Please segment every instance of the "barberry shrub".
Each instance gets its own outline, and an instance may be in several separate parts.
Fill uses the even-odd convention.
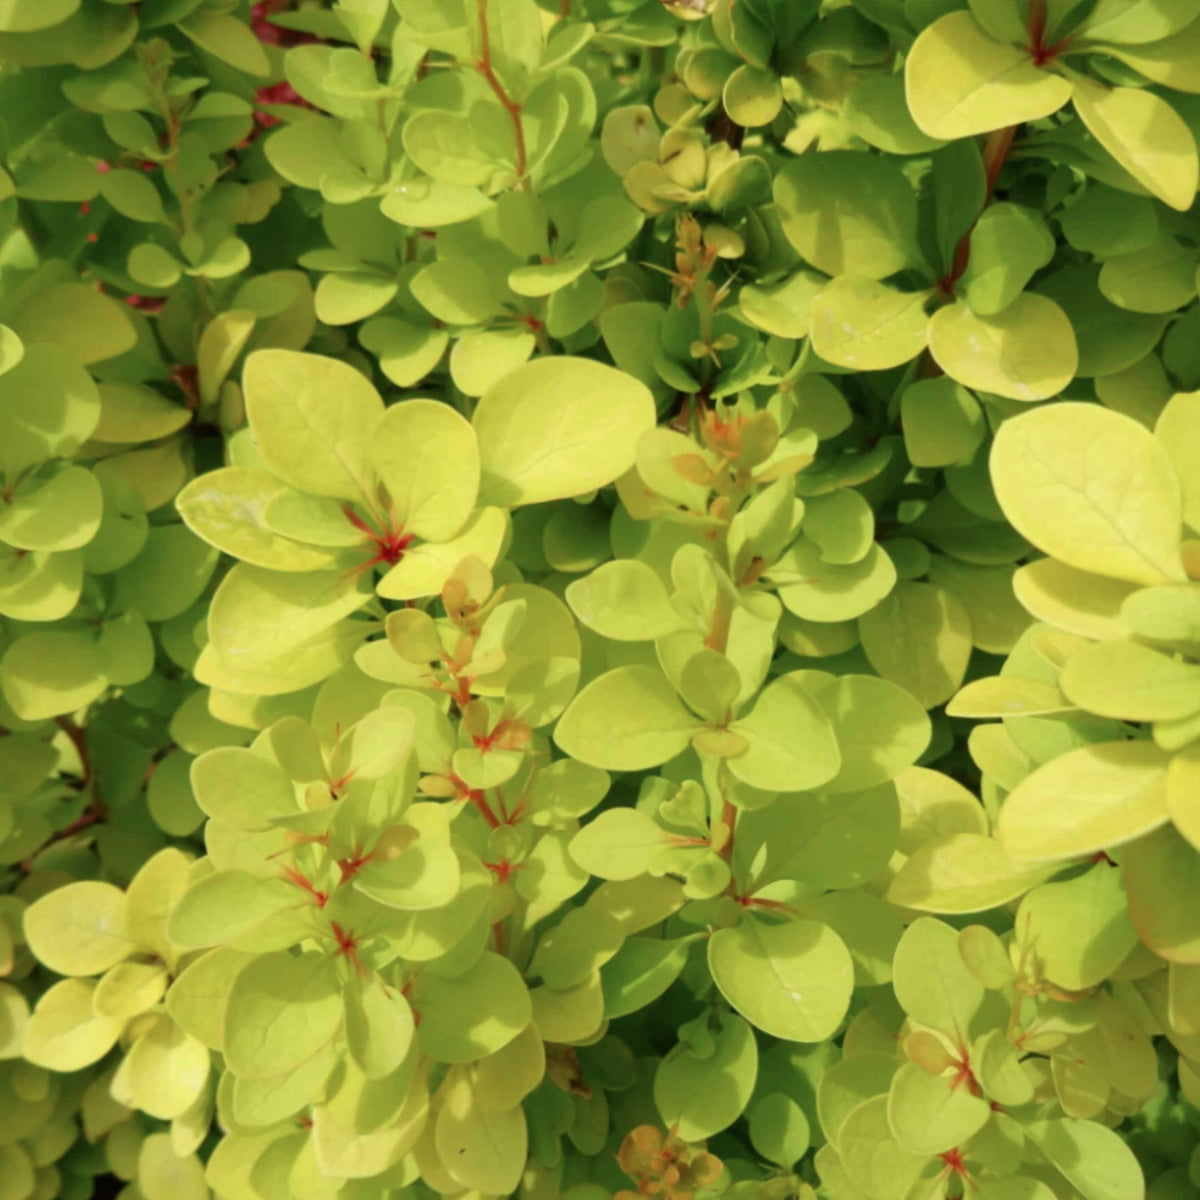
[[[1200,1180],[1200,230],[1195,212],[1200,124],[1200,0],[262,0],[0,0],[0,1200],[473,1200],[517,1194],[524,1200],[1198,1200]]]

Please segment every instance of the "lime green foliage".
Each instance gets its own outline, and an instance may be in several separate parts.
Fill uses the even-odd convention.
[[[1199,0],[0,0],[0,1200],[489,1200],[960,1200],[1196,1200],[1200,1195],[1200,307],[1198,292]]]

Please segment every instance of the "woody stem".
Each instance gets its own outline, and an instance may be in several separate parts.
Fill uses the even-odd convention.
[[[480,57],[475,67],[484,78],[500,103],[512,120],[515,132],[517,187],[522,186],[527,169],[527,151],[524,132],[521,120],[522,105],[512,99],[507,90],[496,75],[492,64],[487,12],[488,0],[477,0],[477,12],[481,37]]]

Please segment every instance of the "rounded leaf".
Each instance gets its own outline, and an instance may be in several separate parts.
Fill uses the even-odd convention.
[[[760,1030],[788,1041],[819,1042],[834,1035],[847,1011],[854,985],[853,959],[839,936],[823,923],[801,919],[771,926],[749,915],[737,927],[715,931],[709,942],[708,959],[713,978],[726,1000]]]
[[[1075,331],[1063,308],[1050,298],[1026,291],[1000,312],[989,316],[978,315],[963,301],[940,309],[929,321],[928,336],[931,356],[948,376],[967,387],[1020,401],[1045,400],[1062,392],[1075,376],[1079,363]]]
[[[1172,466],[1160,442],[1136,420],[1094,404],[1071,402],[1042,407],[1006,420],[998,430],[989,461],[997,499],[1010,523],[1037,548],[1071,567],[1147,586],[1185,580],[1180,560],[1181,494]]]
[[[1084,856],[1138,839],[1169,821],[1165,779],[1171,756],[1150,741],[1120,741],[1081,746],[1053,759],[1026,776],[1010,793],[1002,806],[996,829],[997,836],[1013,858],[1037,861],[1051,861]]]
[[[1004,44],[989,36],[970,12],[956,11],[939,18],[921,32],[904,62],[908,106],[917,125],[927,136],[947,140],[965,138],[1048,116],[1067,104],[1073,91],[1069,80],[1036,66],[1025,47]]]
[[[511,371],[481,397],[472,420],[480,448],[482,471],[480,503],[512,507],[580,495],[612,482],[634,465],[639,436],[656,424],[655,404],[649,389],[631,376],[601,363],[567,356],[541,358]]]
[[[401,529],[426,541],[445,542],[457,535],[473,510],[479,483],[480,458],[474,430],[464,418],[448,405],[428,400],[411,400],[389,407],[373,433],[369,452],[380,482],[386,487]]]
[[[58,888],[39,899],[25,911],[24,926],[30,948],[40,961],[57,973],[69,976],[100,975],[138,950],[126,929],[124,893],[113,885],[96,881],[81,881]]]

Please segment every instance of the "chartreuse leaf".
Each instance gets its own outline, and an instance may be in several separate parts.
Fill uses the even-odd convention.
[[[438,1154],[446,1171],[457,1184],[491,1195],[507,1195],[515,1191],[525,1170],[528,1142],[525,1114],[518,1103],[507,1111],[481,1106],[469,1075],[464,1072],[451,1076],[452,1081],[443,1096],[436,1120],[434,1136]]]
[[[823,785],[824,790],[835,793],[856,792],[888,781],[918,760],[929,745],[932,730],[929,717],[915,698],[894,683],[869,675],[850,674],[831,679],[818,679],[806,685],[833,724],[842,762],[837,775]]]
[[[135,1041],[113,1080],[112,1087],[114,1095],[127,1097],[136,1107],[161,1120],[172,1120],[183,1115],[196,1102],[208,1081],[211,1062],[208,1048],[179,1029],[169,1018],[157,1017],[146,1032]]]
[[[281,573],[239,563],[222,581],[213,598],[209,615],[209,630],[212,648],[233,668],[270,662],[283,656],[303,642],[322,633],[363,606],[369,598],[362,575],[344,571]]]
[[[1018,569],[1013,577],[1013,591],[1022,604],[1037,620],[1079,636],[1094,638],[1124,637],[1129,630],[1122,620],[1122,607],[1127,598],[1137,590],[1135,585],[1074,568],[1054,559],[1046,558],[1037,560]]]
[[[639,435],[655,425],[655,405],[649,389],[629,375],[593,361],[565,356],[539,359],[511,371],[484,394],[476,407],[473,424],[482,455],[481,503],[512,506],[531,504],[576,495],[612,482],[634,464]]]
[[[1024,1125],[1024,1132],[1046,1158],[1086,1200],[1135,1200],[1143,1194],[1144,1184],[1141,1170],[1133,1153],[1117,1133],[1094,1122],[1068,1119],[1040,1120]]]
[[[229,14],[211,11],[203,11],[189,16],[187,20],[178,22],[178,28],[190,39],[217,58],[252,76],[267,76],[270,72],[270,62],[262,45],[247,25]]]
[[[917,216],[915,194],[899,167],[879,156],[847,152],[836,152],[796,158],[787,163],[775,178],[774,196],[786,237],[805,260],[830,276],[855,275],[879,281],[914,263]]]
[[[844,274],[831,281],[813,299],[810,310],[810,335],[813,348],[823,359],[836,365],[857,370],[885,370],[908,362],[925,348],[930,324],[925,309],[930,294],[902,292],[865,275]]]
[[[956,692],[964,677],[972,649],[970,615],[962,603],[947,590],[931,584],[902,581],[877,606],[859,618],[858,625],[863,649],[872,665],[883,678],[904,688],[928,709],[942,704]]]
[[[1089,712],[1130,721],[1153,721],[1179,719],[1200,711],[1200,669],[1138,643],[1123,641],[1107,641],[1083,645],[1068,657],[1059,678],[1059,686],[1070,701]]]
[[[0,661],[0,686],[9,705],[24,720],[35,721],[74,711],[88,705],[105,691],[107,684],[95,640],[83,633],[56,630],[27,634],[9,645]]]
[[[1141,44],[1168,37],[1180,31],[1200,16],[1200,4],[1195,0],[1153,0],[1130,7],[1119,0],[1099,0],[1076,31],[1091,40],[1103,42]]]
[[[957,693],[946,706],[947,714],[955,717],[986,718],[1050,715],[1072,711],[1074,707],[1062,694],[1058,687],[1038,681],[1009,675],[985,677],[968,684]]]
[[[0,377],[0,463],[10,479],[51,458],[70,455],[92,435],[100,418],[101,404],[99,392],[89,373],[54,345],[27,345],[21,359]]]
[[[1125,890],[1120,872],[1107,863],[1099,863],[1083,874],[1061,882],[1046,883],[1027,893],[1014,921],[1019,942],[1031,948],[1042,976],[1066,990],[1078,991],[1094,987],[1114,971],[1135,947],[1138,938],[1127,916]]]
[[[763,1096],[752,1105],[749,1112],[749,1135],[754,1148],[767,1160],[789,1168],[806,1153],[811,1141],[810,1125],[804,1110],[794,1099],[780,1092],[772,1092]]]
[[[578,619],[604,637],[618,641],[648,641],[667,636],[684,627],[684,621],[671,603],[669,594],[659,575],[648,565],[636,559],[622,559],[607,562],[586,576],[571,583],[566,590],[566,599]]]
[[[823,1071],[817,1084],[816,1106],[820,1125],[830,1143],[837,1146],[844,1119],[865,1101],[875,1096],[886,1097],[892,1079],[903,1061],[893,1053],[863,1052],[850,1056],[844,1056]]]
[[[541,938],[529,966],[529,975],[540,977],[547,986],[556,990],[566,990],[585,982],[617,953],[624,939],[623,929],[615,918],[597,908],[587,906],[569,911],[559,922]]]
[[[1195,802],[1200,784],[1200,747],[1192,745],[1175,756],[1168,767],[1166,782],[1167,807],[1176,830],[1200,852],[1200,806]]]
[[[40,998],[29,1020],[23,1050],[24,1057],[34,1064],[59,1072],[77,1071],[98,1061],[112,1048],[125,1025],[124,1018],[101,1017],[95,1014],[92,1001],[96,987],[95,981],[84,979],[65,979],[51,986]]]
[[[948,925],[932,918],[920,917],[907,928],[898,945],[893,965],[893,985],[897,1000],[912,1020],[944,1034],[958,1044],[967,1044],[970,1026],[984,999],[984,987],[968,970],[958,950],[956,931]]]
[[[295,957],[285,952],[262,955],[247,965],[234,980],[225,1009],[225,1056],[231,1070],[245,1079],[261,1079],[293,1070],[322,1051],[334,1037],[342,1024],[343,1006],[332,959],[314,950]]]
[[[268,472],[252,468],[228,467],[200,475],[177,494],[176,507],[189,529],[210,544],[240,560],[275,571],[303,571],[324,569],[334,566],[336,550],[305,544],[277,532],[267,521],[268,505],[284,490],[284,486]]]
[[[989,460],[996,496],[1009,522],[1037,547],[1070,567],[1146,585],[1180,581],[1185,577],[1179,559],[1181,512],[1180,490],[1165,451],[1150,432],[1130,418],[1095,405],[1070,402],[1043,407],[1007,420],[998,431]]]
[[[837,1030],[847,1011],[853,987],[853,963],[844,943],[829,927],[812,920],[792,920],[782,924],[770,924],[748,915],[737,927],[715,931],[709,942],[708,961],[715,982],[727,1001],[760,1030],[789,1041],[816,1042],[829,1037]]]
[[[81,0],[5,0],[0,10],[0,28],[6,33],[17,33],[28,32],[50,27],[62,23],[80,7]]]
[[[166,1002],[167,1011],[179,1027],[211,1049],[220,1050],[223,1044],[222,1019],[225,1000],[237,975],[251,960],[251,955],[219,946],[192,960],[171,985]]]
[[[1184,519],[1193,530],[1200,531],[1200,439],[1200,392],[1174,394],[1161,412],[1154,427],[1156,436],[1162,445],[1178,476],[1182,490]]]
[[[294,944],[298,926],[295,889],[281,879],[259,877],[239,868],[215,872],[193,883],[171,913],[167,929],[170,940],[181,947],[204,947],[245,943],[252,950],[277,948]]]
[[[244,748],[231,746],[213,749],[197,758],[191,767],[190,780],[197,802],[208,816],[228,821],[248,830],[267,829],[273,819],[294,816],[299,808],[293,783],[278,764],[264,755]]]
[[[0,511],[0,540],[20,549],[32,550],[64,551],[83,547],[94,537],[100,525],[103,500],[100,486],[93,474],[82,467],[68,466],[45,479],[36,481],[29,487],[19,489]]]
[[[570,844],[570,856],[589,873],[601,878],[619,881],[633,879],[650,870],[664,850],[671,845],[673,838],[642,811],[630,808],[614,808],[597,816],[575,835]]]
[[[91,881],[82,881],[68,884],[49,893],[32,905],[25,913],[25,934],[33,951],[42,962],[60,974],[74,976],[98,975],[132,955],[138,949],[127,933],[123,893],[111,884]]]
[[[138,1155],[137,1177],[139,1189],[148,1200],[207,1200],[209,1190],[205,1182],[204,1167],[197,1154],[177,1155],[170,1133],[157,1133],[147,1136],[141,1145]]]
[[[929,1155],[910,1153],[895,1140],[888,1118],[888,1097],[879,1095],[862,1102],[849,1113],[842,1122],[836,1138],[849,1181],[873,1200],[903,1200],[930,1162]]]
[[[801,536],[766,572],[785,607],[796,616],[806,620],[824,623],[852,620],[866,612],[891,591],[896,581],[896,568],[888,554],[876,542],[861,560],[851,564],[838,564],[825,561],[818,543]]]
[[[386,487],[401,529],[425,540],[444,542],[456,536],[473,509],[478,488],[479,452],[472,426],[449,406],[430,401],[414,400],[390,407],[372,434],[370,446],[371,458],[379,481]]]
[[[746,740],[748,748],[728,760],[729,769],[737,778],[754,787],[769,791],[797,791],[813,789],[827,783],[837,775],[842,761],[832,722],[819,703],[806,692],[797,678],[785,676],[769,684],[760,694],[752,712],[730,724],[730,730]]]
[[[887,894],[892,904],[921,911],[946,914],[979,912],[998,907],[1020,896],[1043,880],[1057,868],[1029,868],[1028,864],[1014,862],[996,839],[969,833],[952,833],[929,841],[915,851],[893,879]]]
[[[910,460],[915,466],[930,467],[944,466],[969,460],[982,442],[985,432],[983,413],[978,403],[969,391],[945,377],[915,381],[904,390],[901,397],[901,413],[906,449]]]
[[[1200,164],[1195,141],[1188,126],[1174,109],[1161,97],[1141,88],[1107,87],[1080,75],[1072,74],[1074,106],[1082,121],[1101,144],[1140,184],[1172,208],[1185,212],[1194,201],[1200,176]]]
[[[113,358],[131,349],[136,341],[136,332],[122,305],[83,283],[63,282],[49,287],[26,300],[10,325],[26,345],[28,357],[32,343],[53,344],[56,353],[65,359],[87,364]]]
[[[847,96],[842,111],[843,119],[854,134],[876,148],[892,154],[915,154],[940,148],[944,143],[923,133],[914,122],[905,99],[905,83],[903,74],[864,76]]]
[[[577,695],[558,722],[554,735],[556,743],[570,756],[592,766],[610,770],[635,770],[658,766],[685,750],[702,723],[686,709],[663,673],[646,666],[626,666],[610,672],[593,681]]]
[[[1189,965],[1200,964],[1200,857],[1191,844],[1167,826],[1125,847],[1123,854],[1124,873],[1129,902],[1129,917],[1141,941],[1162,959]]]
[[[168,981],[164,966],[150,963],[122,962],[105,972],[99,981],[93,999],[94,1008],[98,1016],[128,1019],[148,1010],[160,1001],[165,993]]]
[[[971,1048],[972,1068],[986,1096],[1000,1105],[1022,1105],[1030,1102],[1034,1096],[1033,1084],[1021,1067],[1018,1052],[1001,1029],[993,1028],[976,1041]]]
[[[1001,312],[1017,299],[1036,271],[1050,262],[1054,255],[1055,241],[1040,213],[1024,206],[1001,202],[990,205],[983,213],[970,234],[970,256],[961,281],[967,302],[976,314],[987,316]]]
[[[450,1063],[468,1063],[497,1052],[520,1034],[528,1025],[532,1016],[529,993],[516,968],[507,959],[485,952],[468,971],[453,978],[444,978],[424,972],[410,996],[414,1010],[419,1013],[418,1040],[421,1049],[436,1061]]]
[[[347,984],[344,995],[345,1007],[345,1027],[347,1046],[355,1063],[368,1079],[382,1078],[398,1069],[407,1056],[414,1037],[414,1024],[411,1009],[403,995],[382,987],[378,982],[355,979]]]
[[[543,1081],[546,1063],[545,1047],[534,1024],[530,1024],[518,1036],[494,1053],[480,1060],[474,1067],[474,1087],[477,1101],[481,1107],[494,1111],[506,1111],[515,1107]]]
[[[1080,857],[1139,838],[1169,821],[1165,781],[1170,756],[1150,741],[1124,741],[1081,746],[1047,762],[1025,778],[1005,800],[997,825],[997,835],[1010,854],[1019,859],[1046,861]]]
[[[1062,392],[1075,375],[1079,364],[1075,332],[1068,317],[1052,299],[1025,291],[995,315],[980,315],[963,301],[939,309],[929,321],[928,335],[930,354],[948,376],[967,387],[1021,401],[1045,400]]]
[[[795,879],[820,890],[855,887],[876,875],[885,867],[895,849],[899,818],[894,789],[888,783],[856,792],[807,795],[778,803],[751,816],[744,814],[739,822],[743,846],[757,853],[757,844],[760,838],[770,852],[761,880]]]
[[[1061,109],[1072,95],[1072,84],[1064,77],[1036,66],[1025,47],[1000,43],[987,34],[970,12],[950,12],[922,30],[905,61],[907,104],[918,127],[928,136],[946,140],[962,138],[1045,117]]]
[[[911,1061],[903,1065],[892,1079],[889,1091],[887,1111],[889,1125],[898,1144],[913,1154],[939,1154],[965,1143],[983,1127],[992,1114],[988,1101],[974,1095],[964,1086],[956,1086],[954,1075],[931,1074],[923,1066]]]
[[[726,1128],[741,1116],[753,1092],[758,1070],[758,1050],[753,1028],[744,1020],[730,1013],[715,1030],[705,1029],[701,1046],[693,1046],[688,1039],[688,1026],[681,1030],[681,1039],[660,1062],[654,1078],[654,1100],[664,1124],[669,1127],[678,1126],[679,1136],[691,1142],[706,1139]]]
[[[600,971],[605,1005],[605,1016],[610,1020],[645,1008],[665,992],[678,977],[686,964],[692,938],[661,939],[632,937],[626,939],[618,952]]]
[[[373,505],[375,497],[371,450],[374,432],[384,412],[381,398],[367,379],[350,365],[326,357],[283,350],[260,350],[249,355],[243,374],[246,412],[259,454],[266,466],[284,482],[309,493]]]

